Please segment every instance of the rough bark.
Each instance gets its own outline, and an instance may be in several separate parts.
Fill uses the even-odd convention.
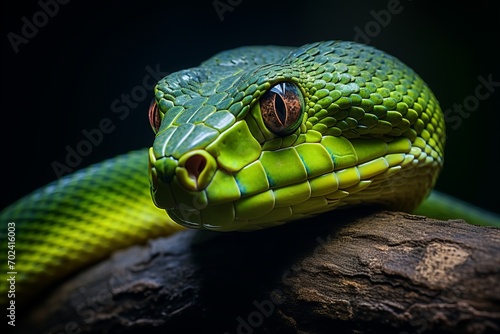
[[[118,252],[111,258],[81,273],[59,287],[27,317],[18,322],[23,331],[31,332],[35,328],[42,332],[67,333],[101,332],[114,333],[327,333],[491,333],[500,331],[500,229],[470,225],[460,220],[442,221],[401,213],[337,212],[319,218],[252,233],[215,233],[190,230]]]

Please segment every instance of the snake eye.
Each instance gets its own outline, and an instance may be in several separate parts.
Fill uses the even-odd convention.
[[[152,128],[155,133],[155,135],[158,131],[161,124],[161,119],[159,109],[157,105],[155,100],[153,99],[150,105],[148,113],[149,121]]]
[[[290,134],[294,132],[300,124],[301,117],[304,109],[304,104],[302,94],[298,87],[294,84],[290,82],[280,82],[269,89],[260,99],[260,107],[263,120],[266,127],[275,134],[282,136]]]

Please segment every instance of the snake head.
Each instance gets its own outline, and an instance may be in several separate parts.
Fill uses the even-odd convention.
[[[411,209],[423,198],[434,183],[441,165],[444,127],[439,106],[423,81],[410,69],[396,59],[370,47],[348,42],[325,42],[306,45],[300,48],[274,47],[245,47],[220,53],[197,67],[173,73],[159,81],[155,89],[155,98],[149,110],[149,119],[156,136],[149,153],[149,173],[153,202],[182,226],[223,231],[260,229],[363,201],[381,203],[397,208]],[[409,177],[414,161],[425,159],[427,168],[420,169],[424,178],[411,194],[397,183]]]

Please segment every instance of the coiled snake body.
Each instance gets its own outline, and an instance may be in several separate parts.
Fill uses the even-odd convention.
[[[411,211],[428,195],[443,164],[445,125],[438,102],[424,81],[408,67],[393,57],[371,47],[350,42],[328,41],[297,47],[245,47],[220,53],[196,67],[168,75],[157,84],[149,115],[156,137],[151,149],[131,152],[79,171],[34,192],[1,212],[2,227],[8,221],[16,222],[16,248],[17,292],[26,299],[32,291],[89,263],[108,256],[113,250],[177,231],[183,226],[221,231],[236,231],[261,229],[308,217],[340,207],[369,204],[397,210]],[[5,302],[7,286],[3,280],[0,301]],[[3,239],[2,250],[7,248]]]

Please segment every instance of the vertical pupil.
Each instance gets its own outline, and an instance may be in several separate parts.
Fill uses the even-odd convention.
[[[286,118],[286,108],[285,104],[281,95],[277,94],[275,94],[275,107],[276,113],[279,119],[282,124],[285,124]]]

